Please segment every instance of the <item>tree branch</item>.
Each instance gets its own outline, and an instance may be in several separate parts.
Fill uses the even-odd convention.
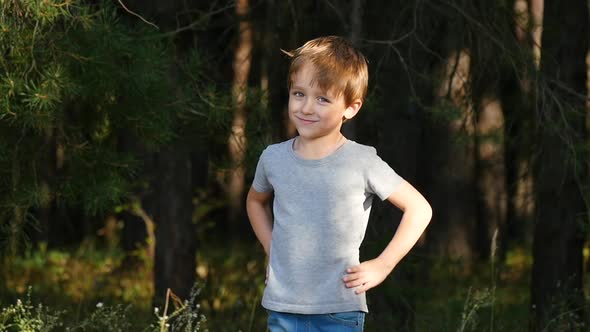
[[[153,23],[148,21],[140,15],[128,9],[122,1],[123,0],[118,0],[119,4],[129,13],[137,17],[147,24],[152,26],[159,30],[159,27]]]

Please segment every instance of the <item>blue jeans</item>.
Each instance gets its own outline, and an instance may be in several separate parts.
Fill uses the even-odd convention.
[[[268,310],[268,328],[270,332],[362,332],[364,323],[365,313],[360,311],[346,312],[326,314],[297,314],[285,313]]]

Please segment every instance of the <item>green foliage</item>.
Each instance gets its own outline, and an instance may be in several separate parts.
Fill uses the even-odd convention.
[[[53,330],[62,332],[67,326],[74,331],[99,331],[94,326],[111,326],[113,331],[127,326],[127,331],[162,331],[162,326],[169,331],[194,331],[197,327],[214,331],[264,331],[267,314],[260,305],[265,269],[264,254],[257,243],[244,241],[230,246],[214,237],[213,231],[208,231],[202,239],[203,249],[197,258],[198,285],[188,299],[169,301],[168,310],[160,306],[155,313],[149,304],[153,293],[151,267],[145,260],[134,266],[126,265],[122,251],[109,251],[90,241],[76,250],[31,250],[23,257],[0,265],[0,279],[7,281],[0,293],[0,311],[10,307],[7,303],[16,303],[17,298],[23,299],[22,306],[29,304],[28,314],[21,317],[36,317],[37,303],[43,303],[45,321],[55,316],[62,325]],[[441,257],[411,257],[410,263],[415,260],[428,263],[428,270],[413,267],[428,274],[417,274],[422,282],[412,285],[402,285],[392,282],[380,285],[374,292],[386,293],[393,301],[405,296],[415,313],[416,331],[492,331],[517,331],[526,330],[529,307],[528,291],[529,285],[530,256],[522,250],[509,253],[507,260],[499,264],[496,285],[491,285],[489,263],[473,267],[468,273],[462,262],[445,260]],[[367,317],[366,331],[379,331],[399,314],[387,307],[377,311],[378,306],[370,303],[372,310]],[[27,285],[34,285],[35,304],[24,297],[30,291]],[[490,305],[493,301],[496,307],[492,330],[490,318]]]
[[[50,299],[66,299],[73,302],[92,302],[103,301],[105,296],[117,302],[132,302],[138,307],[145,309],[150,303],[153,290],[152,282],[153,278],[152,272],[153,266],[142,251],[130,255],[127,260],[138,262],[136,266],[126,266],[127,262],[124,255],[119,249],[111,247],[106,243],[101,245],[100,241],[87,240],[76,250],[48,250],[46,244],[39,245],[39,249],[27,249],[22,257],[9,259],[5,258],[0,269],[2,278],[5,282],[0,289],[0,293],[24,293],[28,285],[33,285],[37,293],[41,292]]]
[[[271,132],[272,124],[270,110],[263,101],[266,100],[268,91],[250,89],[247,98],[248,102],[249,114],[246,127],[246,135],[249,140],[248,147],[246,151],[245,160],[246,169],[250,172],[253,177],[257,162],[264,148],[273,143],[273,139],[271,136]]]
[[[212,331],[264,331],[266,313],[260,304],[262,294],[264,287],[266,264],[263,251],[258,243],[234,243],[229,246],[225,245],[217,245],[213,243],[224,243],[222,240],[209,237],[206,242],[211,244],[197,255],[197,274],[204,287],[201,293],[201,307],[205,315],[209,317],[208,326]]]
[[[181,111],[182,120],[189,125],[184,127],[191,131],[183,134],[190,141],[206,142],[209,151],[227,151],[228,138],[230,134],[235,109],[229,89],[229,85],[221,85],[212,79],[217,73],[207,69],[217,66],[211,58],[203,54],[198,50],[192,50],[185,59],[178,59],[179,73],[185,83],[182,87],[182,96],[195,95],[194,99],[185,102]],[[246,132],[247,142],[245,148],[245,158],[244,163],[247,170],[253,173],[260,154],[264,148],[273,141],[270,135],[272,124],[270,110],[268,106],[268,91],[250,87],[246,90],[246,111],[247,115]],[[213,168],[222,170],[235,167],[230,160],[227,153],[212,153],[208,156]]]
[[[433,122],[440,123],[445,125],[454,122],[461,121],[465,115],[465,110],[446,99],[440,99],[439,103],[427,109],[429,115]]]
[[[190,292],[189,299],[183,302],[179,299],[174,300],[176,308],[169,316],[165,309],[161,316],[159,308],[154,308],[154,313],[158,319],[158,324],[153,324],[150,329],[156,332],[169,332],[167,331],[185,332],[202,331],[202,324],[206,322],[206,316],[200,313],[200,304],[198,304],[198,296],[200,293],[200,288],[195,284]]]
[[[72,328],[69,328],[68,331],[91,332],[111,331],[116,332],[123,332],[128,331],[131,326],[127,317],[129,306],[125,307],[121,305],[107,306],[100,302],[96,306],[96,310],[90,314],[87,318]]]
[[[61,327],[60,317],[63,313],[59,312],[53,311],[41,304],[35,305],[31,304],[30,289],[24,302],[18,299],[15,304],[12,304],[0,310],[0,332],[9,332],[13,331],[26,332],[45,332],[54,331],[56,327]]]
[[[16,211],[47,207],[52,203],[80,208],[88,215],[102,214],[123,203],[134,186],[140,170],[138,157],[121,150],[122,141],[136,141],[149,152],[188,132],[206,132],[207,127],[194,125],[204,117],[210,122],[218,118],[211,109],[223,109],[220,94],[201,73],[206,63],[197,52],[188,57],[187,73],[174,74],[177,67],[175,51],[171,41],[142,25],[137,27],[120,23],[116,9],[108,1],[95,6],[78,0],[17,0],[0,2],[0,96],[0,229],[2,238],[15,238],[14,230],[24,230],[27,222]],[[219,103],[212,108],[208,106],[211,102]],[[193,91],[198,91],[198,97],[193,97]]]
[[[103,144],[98,144],[82,149],[66,159],[68,166],[68,176],[63,178],[62,182],[57,184],[59,192],[63,195],[63,199],[73,205],[78,205],[84,208],[87,214],[92,215],[113,207],[121,203],[121,199],[125,197],[131,185],[127,177],[136,173],[139,167],[136,160],[130,155],[115,151]],[[90,168],[94,173],[91,177],[86,173]]]
[[[482,308],[491,306],[493,301],[493,296],[491,292],[487,289],[473,291],[470,287],[463,308],[461,319],[461,323],[458,329],[458,332],[471,331],[479,331],[477,315]]]
[[[36,305],[31,303],[30,288],[25,303],[19,299],[15,303],[0,309],[0,332],[45,332],[60,331],[83,332],[101,332],[106,331],[121,332],[128,331],[133,327],[130,321],[129,312],[130,306],[116,305],[107,305],[101,302],[97,303],[93,311],[86,317],[78,322],[67,322],[66,311],[61,312],[52,310],[40,303]],[[197,302],[198,291],[193,289],[190,299],[181,304],[172,314],[159,316],[157,308],[155,310],[157,321],[153,322],[146,321],[143,325],[143,331],[164,332],[172,331],[185,332],[201,331],[206,319],[204,315],[200,314]]]
[[[171,331],[194,331],[197,326],[215,331],[262,331],[265,324],[265,313],[260,304],[265,272],[264,254],[258,243],[237,243],[230,250],[222,240],[212,238],[213,231],[208,230],[198,242],[206,244],[197,259],[198,284],[187,299],[169,301],[168,309],[159,306],[155,317],[150,305],[153,294],[153,258],[146,257],[145,248],[126,258],[121,249],[109,247],[99,239],[88,239],[78,248],[67,250],[47,249],[45,245],[27,250],[23,256],[0,262],[0,279],[5,281],[0,287],[0,308],[23,297],[31,284],[37,302],[49,307],[67,311],[67,315],[61,315],[60,320],[65,326],[74,327],[91,318],[94,312],[117,316],[131,324],[129,331],[160,331],[163,316]],[[98,310],[97,303],[104,304],[103,310]]]

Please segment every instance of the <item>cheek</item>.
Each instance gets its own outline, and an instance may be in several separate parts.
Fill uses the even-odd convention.
[[[290,98],[288,104],[288,109],[289,113],[296,112],[300,111],[304,103],[303,101],[295,99],[296,98]]]

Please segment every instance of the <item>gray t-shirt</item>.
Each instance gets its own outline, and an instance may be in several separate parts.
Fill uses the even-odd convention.
[[[368,311],[364,294],[356,295],[353,288],[347,288],[342,280],[347,268],[359,264],[359,248],[364,237],[374,194],[384,201],[403,180],[376,153],[376,149],[349,140],[336,151],[322,159],[310,160],[299,157],[293,150],[293,139],[281,143],[268,146],[263,152],[258,163],[253,184],[254,189],[259,192],[274,192],[273,210],[274,220],[271,243],[268,281],[262,301],[263,308],[275,311],[305,314],[321,314],[352,311]]]

